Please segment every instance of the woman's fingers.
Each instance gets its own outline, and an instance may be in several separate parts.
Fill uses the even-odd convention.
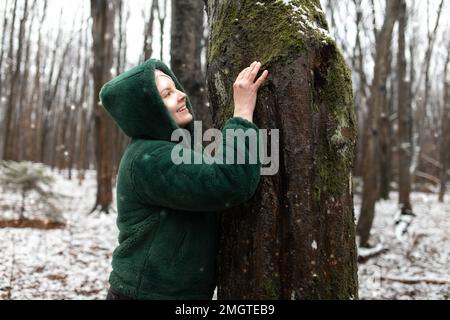
[[[246,73],[245,71],[244,76],[243,78],[246,79],[248,78],[250,73],[251,73],[254,68],[256,64],[256,62],[254,62],[249,66],[251,67],[246,68]]]
[[[269,73],[268,70],[264,70],[264,71],[260,77],[259,77],[255,83],[255,85],[258,89],[261,86],[266,79]]]
[[[255,79],[262,65],[260,62],[255,61],[248,67],[242,70],[238,76],[235,82],[244,81],[242,80],[247,81],[251,83],[252,85],[255,81]],[[259,87],[264,81],[268,74],[268,72],[267,71],[265,75],[263,72],[263,75],[259,78],[255,84]]]
[[[261,63],[259,62],[255,63],[257,64],[253,64],[252,68],[248,74],[247,75],[247,76],[251,82],[252,84],[255,80],[256,76],[258,73],[261,67]]]

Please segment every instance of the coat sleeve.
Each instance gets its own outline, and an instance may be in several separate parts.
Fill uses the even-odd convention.
[[[132,178],[137,193],[145,203],[179,210],[192,211],[214,211],[223,210],[244,203],[253,196],[260,181],[261,163],[257,147],[256,162],[252,164],[249,160],[250,148],[249,139],[238,137],[233,144],[226,137],[226,129],[238,130],[247,134],[253,130],[259,146],[259,135],[257,126],[253,123],[239,117],[234,117],[227,121],[222,131],[222,143],[225,160],[230,148],[234,149],[235,161],[233,165],[224,160],[222,164],[202,161],[202,164],[175,164],[171,158],[172,151],[176,144],[172,142],[164,142],[153,151],[143,149],[133,161],[132,172]],[[245,155],[245,163],[237,163],[238,152]],[[195,151],[189,148],[182,151],[187,152],[193,160]],[[201,155],[203,160],[209,156]]]

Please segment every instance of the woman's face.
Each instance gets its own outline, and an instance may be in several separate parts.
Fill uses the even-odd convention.
[[[186,105],[186,94],[178,90],[175,85],[171,77],[159,70],[155,70],[155,79],[157,88],[162,98],[162,99],[170,114],[178,126],[184,127],[193,120],[193,117]]]

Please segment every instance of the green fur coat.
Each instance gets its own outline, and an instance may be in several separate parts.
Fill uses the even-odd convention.
[[[112,265],[113,269],[109,281],[112,289],[118,293],[133,299],[211,299],[216,285],[215,265],[218,239],[218,211],[244,203],[253,196],[260,180],[261,165],[258,158],[257,164],[174,164],[171,158],[172,149],[178,144],[171,141],[172,132],[179,128],[170,116],[156,87],[154,71],[158,69],[171,76],[178,90],[185,91],[170,69],[159,60],[151,59],[113,79],[102,88],[100,98],[103,106],[125,134],[132,138],[122,158],[118,172],[116,193],[118,214],[119,244],[113,254]],[[235,116],[227,121],[223,129],[259,130],[255,124]],[[193,122],[185,128],[193,134]],[[194,116],[190,102],[187,98],[187,107]],[[187,152],[194,156],[195,148],[188,148]],[[223,133],[223,148],[228,147]]]

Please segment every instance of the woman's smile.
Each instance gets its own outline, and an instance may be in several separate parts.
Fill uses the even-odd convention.
[[[183,106],[180,108],[179,108],[177,112],[179,113],[183,113],[189,110],[187,108],[185,105]]]

